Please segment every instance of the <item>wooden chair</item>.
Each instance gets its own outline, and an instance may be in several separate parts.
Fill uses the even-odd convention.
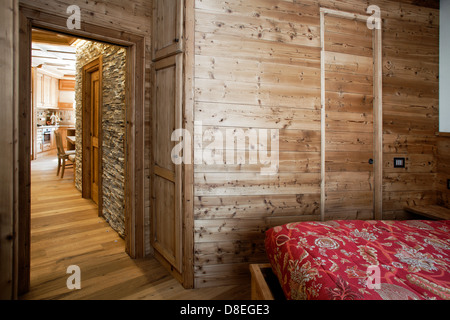
[[[71,151],[65,151],[62,140],[61,135],[59,132],[55,132],[57,149],[58,155],[58,166],[57,175],[59,176],[60,171],[62,171],[61,174],[61,180],[64,176],[64,174],[66,166],[74,167],[75,159],[75,150]],[[70,163],[66,164],[67,159]]]

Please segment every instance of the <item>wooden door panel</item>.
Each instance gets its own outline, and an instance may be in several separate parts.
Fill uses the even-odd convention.
[[[156,129],[156,134],[155,138],[158,143],[155,147],[155,165],[173,172],[175,167],[171,158],[171,151],[175,145],[171,140],[171,136],[175,129],[175,100],[176,66],[172,65],[157,71],[156,96],[156,102],[155,109],[157,122],[155,123]]]
[[[372,33],[367,31],[363,22],[349,21],[347,19],[326,17],[325,22],[324,42],[325,48],[325,115],[325,134],[326,138],[325,155],[325,218],[330,219],[365,219],[373,217],[374,209],[374,128],[373,101],[373,64]]]
[[[168,261],[171,265],[176,266],[179,270],[180,249],[177,243],[178,239],[177,235],[178,229],[177,222],[174,218],[176,215],[176,204],[175,183],[165,179],[156,175],[154,182],[156,200],[154,204],[155,216],[154,222],[156,226],[154,234],[154,246]]]
[[[99,148],[99,125],[100,102],[100,86],[99,82],[100,78],[99,71],[96,71],[91,74],[91,142],[91,156],[92,154],[91,163],[91,192],[92,200],[98,205],[99,183],[99,160],[100,155]]]
[[[154,0],[153,25],[154,30],[153,35],[153,60],[159,60],[168,56],[182,52],[183,48],[183,18],[184,0]]]
[[[176,146],[172,139],[172,133],[177,129],[182,129],[182,55],[178,54],[159,61],[155,64],[154,75],[153,140],[152,188],[153,192],[152,199],[153,204],[152,225],[152,244],[155,250],[178,272],[182,274],[182,170],[181,166],[175,166],[172,157],[172,149]]]

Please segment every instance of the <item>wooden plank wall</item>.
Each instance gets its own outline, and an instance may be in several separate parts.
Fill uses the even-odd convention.
[[[436,178],[436,133],[439,129],[439,11],[435,9],[393,2],[391,6],[381,4],[383,21],[383,66],[384,150],[384,219],[405,217],[403,210],[404,205],[422,205],[433,204],[437,201],[434,182]],[[395,169],[393,163],[394,157],[406,157],[406,169]]]
[[[151,69],[152,63],[151,40],[152,18],[152,1],[146,0],[134,0],[130,1],[114,0],[83,1],[75,0],[63,0],[59,1],[49,0],[20,0],[20,3],[33,8],[40,8],[46,12],[60,16],[69,16],[66,11],[69,6],[74,4],[79,6],[81,10],[81,16],[82,22],[90,23],[98,26],[109,27],[113,26],[134,34],[145,37],[146,52],[145,57],[145,122],[145,134],[144,177],[150,177],[150,150],[151,140],[150,129],[151,81]],[[149,179],[145,179],[145,242],[147,245],[145,249],[147,254],[151,252],[150,241],[150,222],[149,218],[150,210],[150,186]]]
[[[230,283],[248,275],[248,264],[265,261],[263,242],[265,231],[272,226],[293,221],[320,219],[320,170],[321,166],[320,103],[320,30],[319,7],[324,7],[366,15],[367,1],[357,0],[340,1],[324,0],[319,1],[221,0],[196,0],[195,50],[195,120],[203,122],[204,130],[213,128],[222,132],[230,128],[280,129],[280,170],[276,176],[260,176],[259,166],[237,165],[196,166],[194,179],[195,247],[194,259],[195,283],[197,287]],[[404,218],[403,206],[407,204],[427,204],[436,201],[434,182],[436,178],[436,135],[438,128],[438,105],[439,11],[435,8],[417,6],[407,1],[372,0],[369,4],[378,5],[382,11],[383,25],[384,174],[383,178],[384,204],[384,218]],[[407,169],[394,169],[392,159],[398,155],[407,158]]]

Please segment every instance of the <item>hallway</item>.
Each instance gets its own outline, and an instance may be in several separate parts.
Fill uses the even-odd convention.
[[[210,288],[194,290],[185,290],[155,259],[133,260],[124,252],[125,242],[109,226],[104,219],[98,217],[96,205],[92,201],[83,199],[73,184],[73,169],[67,169],[63,180],[56,176],[57,166],[57,154],[48,154],[32,162],[31,245],[31,289],[29,293],[21,297],[22,300],[118,300],[123,299],[142,300],[248,300],[250,296],[250,278],[248,285]],[[65,272],[70,265],[80,266],[81,272],[81,290],[72,291],[67,288],[66,282],[70,275]]]

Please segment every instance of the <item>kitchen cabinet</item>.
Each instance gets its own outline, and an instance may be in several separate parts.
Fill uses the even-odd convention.
[[[53,108],[58,108],[59,94],[59,79],[52,77],[51,80],[50,97],[49,101],[49,105]]]
[[[61,110],[73,110],[74,108],[75,96],[75,80],[64,79],[60,79],[59,82],[59,97],[58,108]]]
[[[37,153],[42,153],[43,151],[43,144],[41,140],[38,140],[37,143]]]
[[[36,108],[57,109],[59,100],[59,79],[58,79],[47,74],[36,68],[33,84],[34,107]]]
[[[75,80],[74,80],[63,79],[59,80],[59,90],[62,91],[75,91]]]
[[[50,107],[49,101],[50,103],[51,87],[51,77],[44,75],[43,78],[43,105],[47,107]]]
[[[51,131],[51,150],[53,150],[57,148],[56,141],[56,137],[55,133],[56,131],[57,130],[53,129]]]
[[[34,107],[39,108],[44,106],[43,89],[44,83],[44,75],[41,73],[36,71],[35,73],[33,89],[34,101]]]
[[[43,151],[43,130],[41,129],[37,129],[36,134],[36,153],[42,153]]]

